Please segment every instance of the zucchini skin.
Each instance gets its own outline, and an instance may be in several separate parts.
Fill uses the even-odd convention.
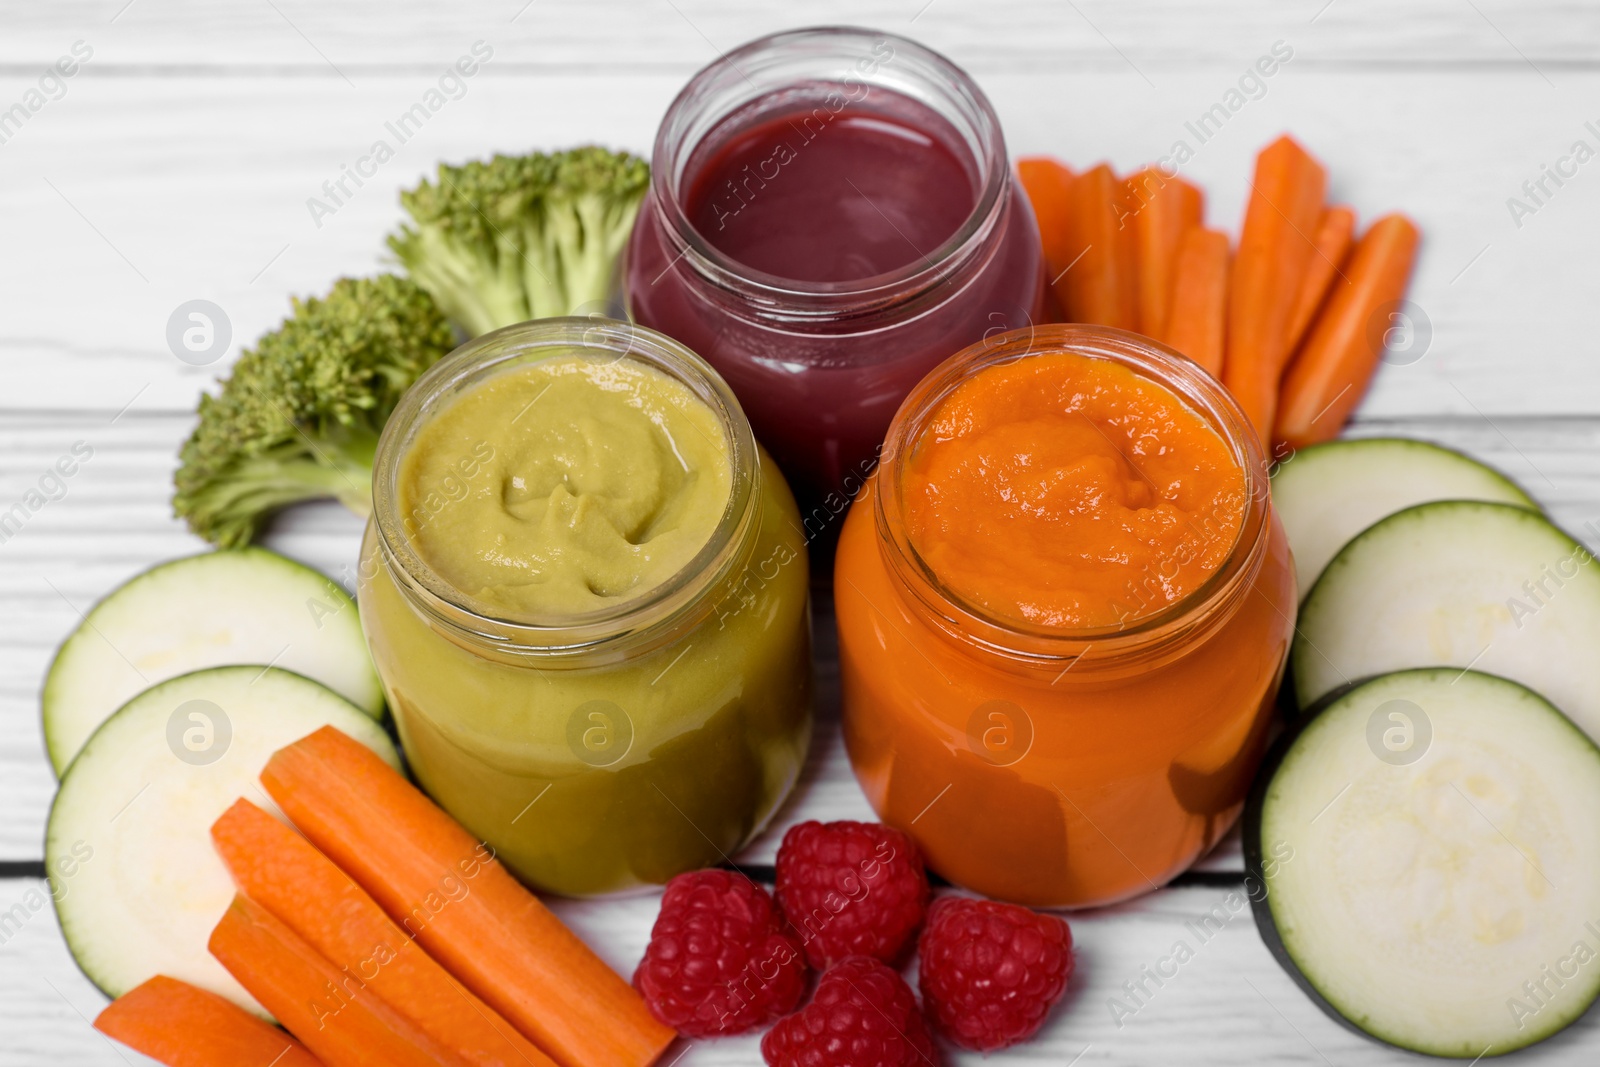
[[[1269,952],[1307,997],[1337,1023],[1352,1033],[1413,1054],[1418,1053],[1378,1037],[1355,1024],[1332,1005],[1301,970],[1289,952],[1280,934],[1270,906],[1271,885],[1266,872],[1267,859],[1261,833],[1262,821],[1267,795],[1279,769],[1295,742],[1321,712],[1350,692],[1373,679],[1369,678],[1348,683],[1325,695],[1303,711],[1296,711],[1288,727],[1269,747],[1247,797],[1241,820],[1241,833],[1246,875],[1246,888],[1257,929]]]
[[[1271,885],[1266,868],[1277,858],[1268,854],[1262,834],[1267,799],[1280,768],[1299,738],[1322,714],[1355,691],[1381,679],[1402,676],[1444,676],[1458,679],[1465,671],[1449,666],[1412,668],[1372,675],[1342,684],[1314,701],[1295,717],[1269,747],[1245,802],[1241,818],[1241,842],[1246,872],[1245,883],[1257,929],[1270,954],[1308,998],[1343,1028],[1368,1040],[1420,1058],[1471,1060],[1496,1058],[1541,1044],[1566,1032],[1594,1007],[1594,1002],[1558,1027],[1524,1043],[1456,1054],[1425,1052],[1364,1028],[1340,1011],[1304,972],[1288,949],[1270,908]],[[1475,669],[1471,673],[1527,691],[1572,726],[1575,734],[1599,757],[1600,743],[1589,737],[1565,713],[1523,682]]]

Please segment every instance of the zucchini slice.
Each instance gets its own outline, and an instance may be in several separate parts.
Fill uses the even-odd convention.
[[[1539,510],[1534,500],[1503,474],[1458,452],[1424,441],[1399,438],[1369,438],[1329,442],[1305,448],[1280,464],[1272,475],[1272,500],[1288,537],[1303,598],[1327,564],[1350,539],[1385,516],[1415,505],[1437,500],[1458,499],[1506,503]]]
[[[138,692],[175,676],[211,667],[238,664],[270,664],[311,677],[336,691],[377,719],[383,714],[383,695],[364,640],[354,601],[335,583],[314,570],[263,548],[208,552],[161,564],[131,579],[95,605],[61,647],[47,675],[42,697],[43,732],[50,759],[58,777],[95,728]]]
[[[1247,806],[1244,834],[1255,918],[1268,947],[1308,994],[1335,1018],[1384,1042],[1422,1053],[1469,1059],[1508,1052],[1550,1036],[1580,1017],[1600,992],[1600,748],[1541,696],[1513,682],[1472,671],[1426,669],[1381,676],[1338,695],[1278,743]]]
[[[328,724],[343,730],[398,767],[398,753],[381,727],[367,714],[327,688],[301,676],[278,669],[238,665],[187,674],[150,688],[123,706],[96,731],[67,770],[49,816],[46,843],[47,869],[59,873],[52,886],[58,918],[69,948],[86,975],[113,999],[159,973],[184,980],[260,1013],[262,1009],[209,954],[206,941],[232,899],[235,887],[211,844],[210,826],[241,795],[277,814],[258,782],[261,770],[275,751]]]
[[[1297,699],[1303,709],[1342,684],[1393,671],[1430,666],[1472,667],[1526,684],[1556,704],[1592,737],[1600,738],[1600,577],[1600,569],[1587,549],[1536,512],[1510,505],[1447,500],[1420,505],[1385,518],[1358,535],[1329,564],[1303,604],[1291,658]]]

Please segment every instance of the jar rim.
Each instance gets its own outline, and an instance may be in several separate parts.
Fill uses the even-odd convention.
[[[873,507],[879,541],[888,571],[947,635],[989,651],[1020,660],[1071,662],[1094,651],[1095,660],[1156,653],[1221,622],[1251,586],[1270,541],[1270,480],[1258,434],[1238,403],[1207,371],[1172,348],[1126,330],[1082,324],[1052,324],[1009,331],[971,345],[940,364],[913,389],[896,413],[886,437]],[[1075,628],[1036,626],[991,612],[948,587],[912,545],[903,514],[901,483],[904,466],[922,429],[947,397],[966,380],[988,368],[1036,355],[1070,353],[1117,363],[1166,388],[1213,429],[1232,453],[1243,478],[1244,500],[1240,526],[1224,563],[1188,594],[1162,608],[1118,625]]]
[[[761,471],[756,443],[749,423],[730,387],[711,366],[687,347],[658,332],[623,321],[593,316],[535,320],[501,328],[466,342],[435,363],[406,392],[385,425],[375,452],[372,489],[374,525],[381,559],[412,606],[459,639],[516,656],[571,658],[585,656],[620,645],[663,644],[710,610],[709,595],[742,560],[759,517]],[[487,378],[517,365],[574,355],[604,363],[633,360],[683,383],[716,414],[729,448],[730,490],[723,512],[705,545],[671,577],[637,597],[626,597],[594,611],[570,614],[498,613],[445,580],[416,549],[401,510],[398,483],[403,459],[421,427],[464,392]]]
[[[1010,190],[1008,157],[1000,122],[988,98],[965,71],[939,52],[897,34],[851,26],[819,26],[778,32],[751,41],[723,55],[697,72],[671,102],[659,127],[652,152],[651,189],[676,263],[683,260],[719,287],[739,291],[748,303],[779,309],[792,318],[839,314],[841,307],[871,308],[940,286],[983,246],[1008,203]],[[959,128],[977,173],[979,185],[974,205],[960,226],[937,248],[891,271],[843,282],[812,282],[782,277],[749,267],[718,249],[690,221],[678,194],[687,161],[722,119],[769,92],[751,79],[787,62],[866,60],[877,46],[886,46],[900,83],[856,68],[856,74],[865,84],[901,94],[930,107]],[[823,77],[806,79],[790,73],[783,84],[830,83],[838,79]],[[728,83],[736,83],[744,90],[713,108]]]

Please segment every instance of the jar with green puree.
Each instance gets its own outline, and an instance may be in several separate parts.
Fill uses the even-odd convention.
[[[764,826],[797,779],[811,735],[812,705],[807,557],[794,498],[722,379],[696,355],[663,335],[609,319],[550,319],[509,327],[463,345],[424,375],[396,408],[379,444],[358,589],[362,620],[411,767],[423,788],[533,888],[568,895],[607,894],[653,884],[730,856]]]

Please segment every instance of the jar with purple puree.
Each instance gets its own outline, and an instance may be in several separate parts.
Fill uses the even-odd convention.
[[[631,316],[700,352],[733,387],[760,440],[776,458],[799,498],[807,539],[830,543],[848,501],[873,469],[893,412],[918,381],[950,354],[984,338],[1039,321],[1045,295],[1037,223],[1009,164],[998,119],[980,88],[950,60],[907,39],[860,28],[817,28],[776,34],[735,49],[697,74],[670,105],[654,144],[651,189],[634,228],[625,270],[625,292]]]

